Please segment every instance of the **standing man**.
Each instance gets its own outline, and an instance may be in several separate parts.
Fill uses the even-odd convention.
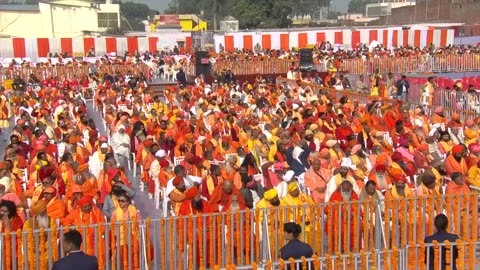
[[[402,75],[400,81],[399,79],[396,83],[396,87],[397,93],[396,91],[397,98],[403,100],[401,101],[406,101],[408,96],[409,87],[410,87],[409,83],[406,79],[406,75]]]
[[[62,246],[63,245],[64,252],[68,255],[53,264],[52,270],[98,270],[98,261],[96,257],[87,255],[80,249],[82,242],[82,237],[80,233],[76,230],[72,230],[64,233]]]

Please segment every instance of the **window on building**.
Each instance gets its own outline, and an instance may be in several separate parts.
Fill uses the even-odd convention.
[[[103,28],[118,28],[118,13],[98,13],[98,27]]]

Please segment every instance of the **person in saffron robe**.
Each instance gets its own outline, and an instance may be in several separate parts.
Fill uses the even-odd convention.
[[[61,220],[61,224],[64,226],[88,226],[94,224],[102,224],[106,222],[106,219],[102,212],[93,202],[93,198],[85,194],[77,203],[78,207],[72,210],[68,216]],[[86,242],[85,242],[87,254],[92,255],[94,254],[95,240],[95,232],[98,229],[91,227],[87,229],[87,235],[85,236]]]
[[[305,174],[304,178],[306,187],[310,189],[313,200],[316,204],[320,203],[324,203],[326,188],[327,190],[327,181],[329,181],[331,177],[331,171],[325,169],[321,167],[321,162],[319,158],[314,158],[310,167]]]
[[[465,175],[460,172],[452,172],[451,177],[452,181],[448,182],[448,183],[446,187],[445,194],[460,195],[468,195],[472,192],[471,191],[466,181],[465,180],[464,176]]]
[[[460,145],[457,145],[452,148],[452,153],[445,160],[445,168],[448,175],[451,176],[453,172],[459,172],[463,174],[461,175],[467,175],[468,173],[468,167],[465,160],[464,156],[465,150],[464,146]]]
[[[10,231],[15,232],[23,227],[23,222],[19,215],[17,213],[17,208],[14,202],[7,200],[4,200],[0,201],[0,233],[4,233],[6,230]]]
[[[95,199],[98,199],[100,193],[98,189],[98,185],[93,183],[87,179],[86,174],[84,173],[88,172],[88,165],[86,164],[81,164],[77,169],[77,173],[74,177],[73,181],[70,181],[70,183],[67,188],[66,197],[70,199],[72,196],[72,191],[75,186],[79,186],[81,189],[83,194],[86,195],[90,196]]]
[[[210,246],[210,234],[208,233],[208,229],[205,233],[205,228],[209,228],[211,220],[206,214],[211,213],[210,204],[206,200],[202,198],[201,194],[198,188],[192,187],[185,192],[185,200],[180,204],[178,216],[186,216],[197,215],[197,219],[196,223],[197,227],[196,230],[197,242],[196,246],[197,250],[196,252],[197,256],[197,265],[206,266],[202,264],[207,257],[206,265],[211,264],[208,260],[210,252],[209,250]],[[188,230],[192,229],[193,223],[193,218],[181,218],[177,220],[179,221],[178,226],[179,230],[185,230],[185,228]],[[207,249],[200,252],[199,248],[201,244],[199,241],[199,236],[201,233],[203,237],[203,241],[207,241],[206,245]],[[183,239],[179,240],[183,242]],[[204,254],[208,255],[205,257]]]
[[[174,188],[167,195],[171,201],[172,205],[172,209],[175,215],[178,215],[181,203],[186,200],[185,191],[186,193],[187,188],[185,184],[184,178],[178,175],[173,178],[172,184]]]
[[[310,242],[310,238],[311,228],[310,224],[313,222],[310,218],[312,216],[311,213],[312,206],[315,204],[311,197],[301,192],[298,182],[294,181],[288,184],[288,192],[286,196],[282,200],[286,206],[290,206],[287,211],[287,220],[292,221],[295,217],[298,221],[299,216],[302,219],[304,216],[304,227],[303,227],[305,234],[300,238],[306,242]]]
[[[360,224],[357,224],[358,228],[355,228],[353,220],[359,212],[356,204],[350,204],[347,202],[355,202],[359,199],[357,195],[353,190],[353,185],[351,181],[345,180],[339,185],[339,189],[336,190],[329,199],[329,202],[335,203],[325,209],[327,219],[331,219],[327,223],[332,225],[325,228],[328,236],[333,238],[331,242],[333,243],[333,247],[327,247],[335,252],[357,251],[360,246],[361,233]],[[347,235],[348,231],[350,233],[348,246],[344,246],[344,239]],[[343,212],[341,213],[351,213],[351,215],[342,214],[342,220],[338,220],[339,216],[338,210]],[[333,226],[337,226],[340,233],[335,235],[332,233],[334,230]],[[346,228],[344,224],[350,224],[350,228]],[[338,235],[341,235],[341,239],[337,239]],[[355,242],[354,239],[358,239],[359,241]],[[339,203],[344,202],[344,205]]]
[[[211,196],[215,188],[223,183],[223,178],[222,180],[220,168],[218,165],[211,165],[210,168],[210,173],[202,183],[202,193],[201,191],[202,196],[208,200]]]
[[[407,179],[405,175],[403,174],[396,174],[392,179],[392,180],[394,184],[390,189],[386,191],[385,196],[386,199],[396,199],[413,197],[414,195],[413,191],[412,190],[407,184]]]
[[[135,206],[131,204],[131,199],[125,192],[117,197],[118,205],[111,215],[110,219],[112,223],[121,222],[120,229],[119,239],[120,249],[120,253],[122,257],[127,255],[124,253],[127,249],[126,247],[128,244],[129,240],[127,231],[127,227],[131,225],[127,224],[123,224],[124,221],[129,222],[136,220],[139,222],[141,221],[141,217],[140,213]],[[138,241],[138,239],[134,239],[133,232],[130,239],[131,242]]]
[[[23,227],[23,231],[38,230],[42,229],[46,230],[50,229],[52,224],[53,219],[48,216],[47,211],[47,205],[45,200],[39,200],[35,205],[31,207],[31,217],[24,223]],[[48,268],[48,263],[49,253],[48,251],[51,244],[46,240],[43,249],[44,253],[43,257],[39,258],[41,264],[41,268],[45,269]],[[45,239],[48,239],[48,232],[44,230],[44,235]],[[37,252],[40,254],[40,251]]]
[[[57,190],[54,187],[50,186],[43,190],[43,198],[46,204],[47,210],[47,214],[50,218],[55,219],[63,219],[66,215],[66,206],[64,202],[61,198],[59,198],[57,194]]]
[[[246,204],[240,191],[240,190],[235,187],[232,181],[226,179],[223,184],[216,187],[213,191],[209,201],[211,208],[212,212],[217,212],[221,210],[225,205],[229,205],[231,203],[231,199],[232,195],[237,195],[240,204]]]
[[[339,169],[337,174],[333,175],[331,179],[329,180],[327,184],[327,188],[325,198],[325,202],[329,201],[330,197],[338,188],[342,182],[346,180],[351,182],[352,184],[353,190],[357,195],[360,193],[360,189],[356,181],[350,174],[350,170],[355,168],[351,165],[351,163],[350,159],[346,158],[344,158]]]
[[[468,183],[473,186],[479,188],[480,188],[480,160],[478,161],[477,161],[476,165],[471,167],[468,172]],[[479,192],[477,191],[476,191],[477,193]]]

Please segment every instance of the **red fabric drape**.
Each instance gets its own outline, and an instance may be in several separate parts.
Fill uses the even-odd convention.
[[[47,57],[50,50],[49,45],[49,39],[47,38],[37,38],[37,43],[38,57]]]
[[[226,35],[228,36],[224,36],[224,40],[225,46],[224,45],[225,51],[230,52],[234,52],[234,37],[232,36]]]
[[[22,58],[26,57],[25,39],[23,38],[14,38],[12,39],[13,51],[13,56],[16,58]]]
[[[138,38],[136,37],[127,37],[127,48],[128,52],[132,55],[136,52],[134,51],[138,51]]]
[[[72,38],[61,38],[61,51],[62,53],[67,52],[69,56],[70,55],[73,55],[73,49]]]
[[[85,38],[83,39],[84,49],[84,54],[87,55],[88,55],[88,52],[92,47],[95,51],[95,39],[93,38]]]
[[[185,45],[187,52],[191,52],[190,51],[192,45],[192,41],[191,37],[186,37]],[[155,46],[156,48],[156,45]]]
[[[420,47],[421,43],[421,30],[415,30],[414,35],[414,46],[416,47]]]
[[[339,32],[335,32],[334,37],[334,44],[343,44],[343,32],[341,31],[337,31]]]
[[[308,44],[308,34],[306,33],[299,33],[298,36],[298,46],[301,48],[306,47]]]
[[[111,52],[117,53],[117,49],[116,38],[108,37],[106,39],[106,52],[109,53],[113,53]]]
[[[149,47],[149,51],[152,52],[156,52],[157,50],[157,45],[158,37],[149,37],[148,39]],[[189,50],[189,49],[191,45],[191,38],[187,36],[186,41],[187,50]],[[190,45],[188,42],[190,39]]]
[[[403,42],[402,46],[404,47],[408,47],[409,43],[409,31],[407,30],[403,30]]]
[[[383,29],[383,41],[382,43],[384,47],[387,47],[388,46],[389,36],[389,32],[386,28],[384,31]]]
[[[431,43],[433,43],[434,35],[434,30],[428,30],[427,33],[427,41],[426,46],[430,46]]]
[[[317,33],[317,43],[319,44],[323,42],[326,42],[326,37],[324,32],[321,32]]]
[[[253,39],[252,35],[244,35],[243,38],[244,46],[243,44],[244,49],[249,50],[253,50]]]
[[[356,48],[357,46],[361,41],[360,31],[352,31],[352,35],[351,33],[352,39],[351,44],[353,48]]]
[[[265,49],[271,49],[271,35],[262,35],[262,48]]]
[[[377,30],[369,30],[369,43],[371,43],[373,41],[378,41],[378,34]]]
[[[442,29],[441,32],[440,42],[440,46],[442,46],[443,47],[449,45],[447,44],[448,30],[446,29]]]
[[[290,48],[289,34],[280,34],[280,48],[285,51],[289,50]]]
[[[393,30],[392,35],[392,45],[393,47],[397,47],[399,45],[398,42],[398,30]]]

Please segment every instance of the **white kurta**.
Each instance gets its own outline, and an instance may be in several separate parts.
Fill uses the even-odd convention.
[[[111,144],[112,148],[115,154],[121,155],[128,158],[130,154],[130,147],[126,147],[121,144],[126,144],[130,145],[130,138],[126,133],[122,134],[116,132],[112,135]]]
[[[103,169],[103,165],[104,163],[100,161],[98,151],[95,151],[90,157],[88,162],[89,168],[90,173],[91,173],[98,179],[100,171]]]

